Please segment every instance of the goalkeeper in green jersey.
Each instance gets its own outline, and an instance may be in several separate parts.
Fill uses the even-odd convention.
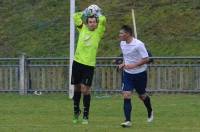
[[[73,99],[74,107],[74,114],[73,123],[77,123],[78,122],[78,118],[81,112],[79,105],[80,104],[81,94],[83,94],[83,115],[82,124],[88,124],[88,120],[89,114],[91,96],[90,93],[90,86],[91,88],[93,78],[94,70],[96,63],[96,55],[99,43],[105,31],[106,18],[101,13],[101,9],[96,5],[91,5],[82,12],[78,12],[74,14],[74,20],[76,27],[79,32],[79,37],[72,67],[72,71],[71,82],[74,86],[74,95]]]

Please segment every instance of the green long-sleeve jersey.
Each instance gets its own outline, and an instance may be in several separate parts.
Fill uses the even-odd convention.
[[[103,35],[105,31],[106,18],[103,15],[99,16],[99,22],[97,28],[91,32],[88,28],[82,21],[82,19],[81,19],[83,14],[82,12],[78,12],[76,13],[75,13],[73,18],[76,26],[79,32],[79,36],[76,50],[74,58],[74,60],[82,64],[91,66],[95,66],[96,64],[96,57],[97,51],[99,44],[100,41],[103,36]],[[82,24],[83,24],[81,27],[79,26]]]

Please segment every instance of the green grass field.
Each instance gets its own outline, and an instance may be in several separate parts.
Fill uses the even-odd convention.
[[[200,132],[200,103],[198,94],[193,95],[189,94],[154,94],[151,96],[154,108],[155,120],[150,124],[146,122],[146,110],[145,110],[142,102],[134,95],[132,103],[133,105],[133,115],[132,113],[133,126],[130,128],[121,128],[119,124],[124,120],[123,116],[122,105],[123,101],[121,96],[117,95],[113,96],[108,96],[104,98],[101,98],[94,96],[92,98],[90,116],[90,121],[88,125],[83,125],[80,123],[76,125],[72,124],[72,101],[64,94],[48,94],[40,96],[33,95],[21,96],[16,94],[4,93],[0,95],[0,132],[135,132],[189,132],[187,131],[195,132]]]

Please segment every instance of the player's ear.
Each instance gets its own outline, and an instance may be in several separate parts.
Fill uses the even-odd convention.
[[[99,22],[99,18],[98,17],[95,17],[96,19],[97,24]]]

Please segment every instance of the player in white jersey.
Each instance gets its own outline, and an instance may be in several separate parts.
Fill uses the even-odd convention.
[[[143,42],[133,37],[132,32],[132,30],[130,26],[124,25],[121,29],[119,35],[119,37],[121,41],[120,45],[123,55],[123,63],[119,65],[118,69],[123,69],[123,81],[122,92],[124,100],[124,108],[125,122],[121,123],[122,128],[123,127],[130,127],[131,125],[131,114],[132,108],[131,101],[132,91],[135,89],[140,98],[144,103],[145,106],[147,110],[148,115],[147,122],[151,122],[153,119],[153,111],[151,105],[150,97],[146,94],[147,76],[147,64],[149,60],[148,52],[147,51]]]

